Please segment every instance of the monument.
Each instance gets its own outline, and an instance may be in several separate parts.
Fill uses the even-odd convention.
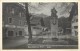
[[[46,43],[49,42],[47,43],[54,42],[52,40],[54,39],[55,41],[58,37],[58,18],[56,14],[57,12],[55,9],[56,8],[51,9],[51,15],[50,20],[51,30],[51,34],[47,36],[49,37],[42,42]]]
[[[51,27],[51,38],[57,38],[58,36],[58,18],[56,14],[57,12],[55,8],[51,9],[51,17],[50,21]]]

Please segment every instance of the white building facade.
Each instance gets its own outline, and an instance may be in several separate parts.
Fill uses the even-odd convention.
[[[77,36],[78,34],[78,15],[75,15],[72,19],[71,23],[71,27],[72,31],[71,30],[72,36]]]

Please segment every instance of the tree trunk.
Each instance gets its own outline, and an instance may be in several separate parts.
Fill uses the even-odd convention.
[[[25,3],[26,14],[26,18],[28,27],[28,32],[29,38],[28,39],[28,43],[31,43],[32,39],[32,35],[30,22],[30,18],[28,10],[28,3]]]

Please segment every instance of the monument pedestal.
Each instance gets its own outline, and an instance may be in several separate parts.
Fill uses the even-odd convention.
[[[52,42],[52,38],[48,38],[44,40],[43,39],[43,43],[47,43]]]

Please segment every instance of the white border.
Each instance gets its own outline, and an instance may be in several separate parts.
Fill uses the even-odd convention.
[[[2,2],[78,2],[78,20],[80,19],[79,17],[80,17],[80,2],[79,2],[80,0],[0,0],[0,40],[1,42],[0,42],[0,51],[80,51],[80,49],[13,49],[13,50],[2,50]],[[80,28],[79,23],[80,21],[78,21],[78,28]],[[80,38],[79,38],[80,34],[78,34],[78,39],[79,39],[79,41],[80,41]],[[80,32],[80,30],[78,29],[78,32]],[[80,42],[79,43],[80,43]]]

